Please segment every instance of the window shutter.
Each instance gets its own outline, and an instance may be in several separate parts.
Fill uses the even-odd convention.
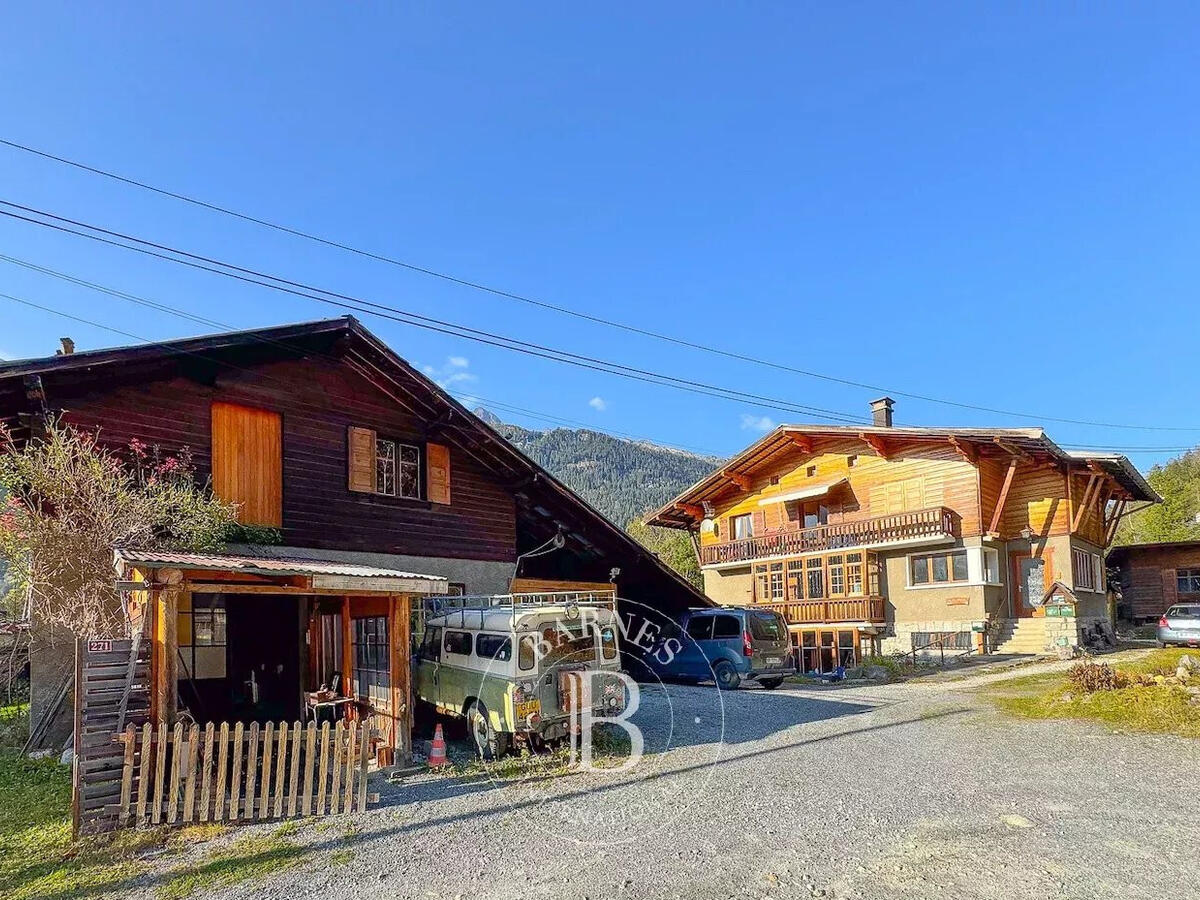
[[[751,526],[752,535],[761,535],[766,533],[766,527],[765,516],[763,510],[756,510],[752,512]]]
[[[451,503],[450,486],[450,451],[448,446],[429,442],[426,446],[427,490],[428,500],[433,503],[446,504]]]
[[[347,442],[348,448],[348,486],[350,491],[374,493],[376,489],[376,432],[371,429],[349,426]]]

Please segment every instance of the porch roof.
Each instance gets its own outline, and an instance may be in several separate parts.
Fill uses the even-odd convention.
[[[175,568],[190,570],[233,572],[263,576],[299,576],[311,578],[311,587],[324,589],[355,588],[382,592],[445,593],[448,588],[447,577],[408,572],[396,569],[344,562],[339,560],[309,559],[248,554],[205,554],[158,550],[145,550],[122,548],[115,551],[117,567]]]

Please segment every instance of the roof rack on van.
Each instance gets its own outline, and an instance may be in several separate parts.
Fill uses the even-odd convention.
[[[567,591],[489,595],[431,595],[423,597],[423,604],[427,614],[440,615],[461,610],[486,610],[505,611],[548,606],[577,606],[582,605],[612,607],[615,603],[615,590],[609,591]]]
[[[517,612],[547,607],[561,606],[569,609],[583,606],[615,609],[616,596],[614,589],[607,591],[568,591],[504,594],[498,595],[429,595],[422,598],[419,630],[424,631],[424,623],[426,619],[459,613],[463,627],[467,627],[466,612],[479,613],[479,627],[483,628],[486,614],[491,612],[510,613],[514,623]]]

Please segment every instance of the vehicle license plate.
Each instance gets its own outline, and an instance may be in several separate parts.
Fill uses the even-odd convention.
[[[516,706],[516,717],[519,723],[524,723],[531,714],[540,713],[540,700],[534,699],[518,703]]]

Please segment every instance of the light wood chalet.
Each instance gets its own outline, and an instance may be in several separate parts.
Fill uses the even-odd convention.
[[[649,517],[649,524],[688,530],[693,536],[708,597],[722,604],[767,604],[783,613],[789,625],[798,662],[805,671],[825,671],[875,653],[943,646],[948,650],[1046,651],[1043,623],[1045,593],[1056,581],[1071,587],[1080,599],[1074,610],[1079,632],[1107,619],[1103,555],[1129,503],[1159,499],[1129,461],[1120,455],[1064,452],[1038,428],[1005,429],[892,427],[890,398],[873,402],[873,426],[784,425],[777,428]]]

